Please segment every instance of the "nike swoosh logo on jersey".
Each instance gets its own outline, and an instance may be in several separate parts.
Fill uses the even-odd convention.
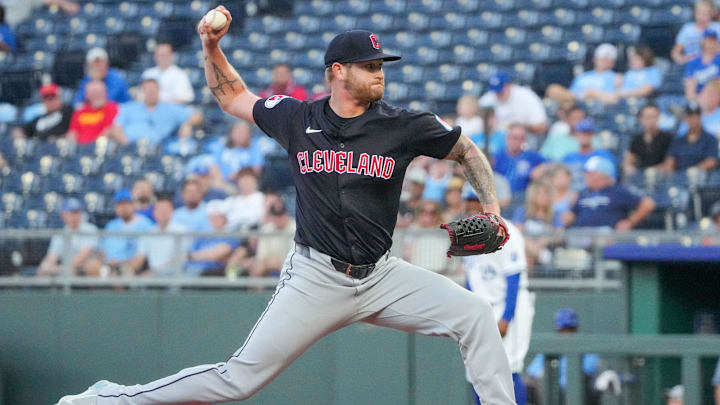
[[[313,133],[323,132],[322,131],[321,129],[312,129],[309,125],[306,129],[306,133],[308,134]]]

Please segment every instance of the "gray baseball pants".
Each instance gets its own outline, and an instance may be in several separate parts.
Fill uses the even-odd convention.
[[[125,386],[110,385],[100,391],[97,405],[114,404],[207,404],[247,399],[267,385],[313,344],[330,333],[358,321],[425,335],[450,337],[458,344],[472,383],[483,405],[515,405],[510,368],[490,305],[480,297],[466,290],[444,277],[386,254],[378,261],[374,272],[364,279],[351,278],[335,270],[328,256],[313,249],[296,244],[286,258],[278,285],[267,306],[242,346],[226,362],[192,367],[182,370],[176,374],[143,385]],[[292,336],[292,339],[277,340],[277,336]]]

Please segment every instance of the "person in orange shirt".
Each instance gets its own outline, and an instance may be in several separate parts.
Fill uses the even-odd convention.
[[[94,142],[99,136],[107,136],[112,127],[113,122],[118,112],[118,105],[114,102],[108,101],[106,85],[101,81],[92,81],[86,86],[85,91],[86,103],[80,108],[75,110],[72,117],[68,134],[68,138],[80,144],[88,144]]]

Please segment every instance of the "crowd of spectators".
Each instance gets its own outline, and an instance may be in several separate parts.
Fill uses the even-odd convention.
[[[514,81],[510,72],[496,72],[481,86],[488,90],[480,97],[467,93],[458,99],[455,114],[442,116],[448,122],[458,126],[488,155],[495,173],[495,181],[502,212],[526,234],[528,258],[532,266],[547,249],[547,235],[567,227],[622,231],[640,227],[657,205],[643,189],[631,186],[628,180],[650,172],[667,176],[689,170],[717,171],[720,128],[720,23],[715,21],[717,11],[710,1],[697,2],[693,20],[681,28],[668,62],[684,65],[683,86],[686,103],[664,111],[654,101],[663,87],[664,76],[652,48],[641,44],[619,50],[614,44],[602,43],[593,50],[590,69],[577,74],[568,88],[554,83],[545,88],[544,100],[531,88]],[[246,122],[231,122],[225,135],[201,145],[195,135],[208,119],[204,110],[193,105],[196,95],[187,72],[176,65],[173,44],[160,40],[154,45],[154,66],[142,72],[135,83],[127,83],[128,74],[112,66],[109,53],[101,47],[91,48],[85,56],[85,73],[76,89],[66,89],[48,81],[38,91],[40,102],[24,108],[23,124],[11,130],[13,138],[34,138],[46,143],[65,138],[80,145],[92,144],[101,139],[121,146],[144,143],[161,148],[165,153],[191,157],[183,184],[174,195],[156,195],[150,182],[138,179],[131,190],[118,190],[112,198],[116,217],[103,228],[109,231],[151,232],[141,239],[126,236],[54,238],[37,274],[57,274],[61,260],[70,257],[75,274],[167,274],[179,264],[187,274],[266,275],[280,270],[287,237],[295,230],[290,208],[280,195],[260,188],[265,162],[263,141]],[[405,179],[396,227],[412,231],[437,228],[440,223],[463,215],[464,174],[451,162],[420,157],[411,164]],[[594,103],[613,105],[629,100],[637,106],[638,132],[613,151],[599,137],[605,129],[589,107]],[[274,65],[267,87],[258,92],[264,98],[278,93],[310,101],[326,96],[326,85],[317,83],[314,95],[293,80],[293,67],[285,62]],[[67,199],[61,213],[66,229],[88,233],[96,229],[86,219],[81,200]],[[402,246],[402,254],[415,261],[424,260],[445,244],[436,239],[415,236]],[[16,42],[0,8],[0,51],[12,52]],[[223,232],[258,230],[282,234],[247,239],[227,236]],[[173,238],[168,232],[202,232],[208,234],[198,238]],[[51,0],[66,13],[73,14],[73,3]],[[443,263],[425,262],[426,266],[442,272]],[[628,66],[622,74],[617,66]]]

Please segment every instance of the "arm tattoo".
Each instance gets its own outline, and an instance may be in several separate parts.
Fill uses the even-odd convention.
[[[493,171],[489,162],[482,151],[463,134],[445,159],[455,160],[459,162],[463,167],[466,178],[476,192],[478,196],[480,203],[484,205],[493,203],[497,203],[497,199],[493,176]]]
[[[223,71],[214,63],[212,63],[213,72],[214,72],[217,85],[213,87],[209,87],[214,96],[218,99],[218,92],[222,94],[222,95],[226,95],[224,88],[225,85],[229,85],[231,91],[236,92],[234,87],[234,83],[239,82],[240,89],[236,90],[241,92],[244,87],[244,83],[238,78],[235,78],[231,80],[227,77]]]

